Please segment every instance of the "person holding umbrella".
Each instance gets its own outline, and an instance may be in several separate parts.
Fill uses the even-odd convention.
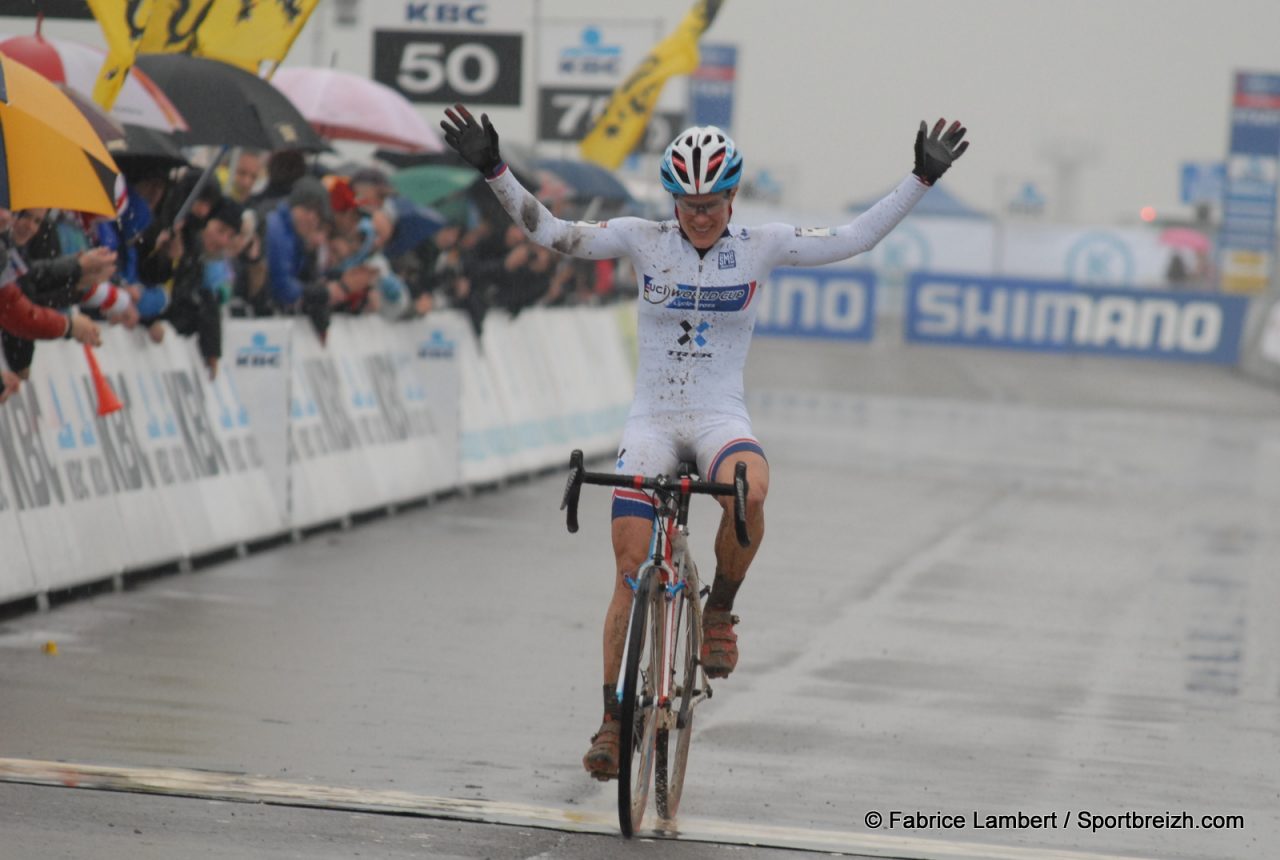
[[[26,379],[34,357],[35,341],[63,336],[96,346],[101,342],[97,325],[75,307],[87,291],[108,280],[115,272],[116,254],[108,248],[95,248],[77,253],[49,257],[29,256],[31,243],[46,227],[47,209],[39,208],[12,213],[6,239],[9,250],[5,276],[33,305],[39,305],[68,321],[54,332],[55,324],[47,314],[38,315],[43,322],[33,329],[29,325],[15,324],[15,318],[34,323],[30,310],[10,292],[8,303],[12,315],[0,336],[9,370]]]
[[[54,85],[20,63],[0,55],[0,224],[9,231],[17,220],[10,213],[17,209],[29,227],[39,223],[39,209],[55,207],[110,216],[115,214],[113,192],[118,170],[108,151],[76,105]],[[60,321],[35,308],[16,283],[17,273],[7,270],[0,280],[0,327],[6,359],[17,346],[19,361],[3,371],[0,403],[12,396],[30,363],[32,339],[67,335],[93,345],[101,343],[97,325],[73,312]]]
[[[0,369],[0,405],[17,393],[23,380],[27,378],[35,340],[70,339],[92,346],[101,345],[100,329],[95,322],[70,305],[64,313],[32,302],[23,291],[18,280],[24,269],[19,260],[10,254],[0,278],[0,348],[4,352],[6,366]],[[0,208],[0,231],[7,233],[15,222],[13,213]],[[26,216],[40,213],[21,213]]]
[[[243,220],[244,208],[230,198],[222,197],[215,203],[196,233],[193,244],[184,248],[184,253],[175,266],[171,299],[163,315],[180,336],[195,335],[211,380],[216,378],[222,351],[222,306],[229,300],[232,293],[234,274],[229,258],[234,255]]]

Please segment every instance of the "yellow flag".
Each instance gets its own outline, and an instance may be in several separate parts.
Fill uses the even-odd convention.
[[[151,10],[153,0],[87,0],[94,17],[98,20],[108,46],[108,56],[101,69],[94,88],[93,99],[105,110],[109,111],[117,98],[132,65]]]
[[[584,158],[611,169],[616,169],[640,141],[665,82],[672,76],[688,74],[696,69],[699,61],[698,40],[711,24],[723,0],[698,0],[674,32],[653,48],[639,65],[613,94],[605,110],[579,146]]]
[[[152,11],[147,21],[139,46],[140,53],[194,53],[195,35],[214,5],[214,0],[153,0]]]
[[[154,0],[155,5],[141,42],[142,52],[187,53],[232,64],[257,74],[264,60],[276,64],[282,61],[319,0]]]

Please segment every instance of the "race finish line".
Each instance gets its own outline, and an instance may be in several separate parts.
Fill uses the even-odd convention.
[[[359,789],[296,783],[237,774],[175,768],[167,769],[114,767],[47,761],[0,758],[0,782],[119,792],[366,813],[382,813],[617,836],[615,815],[580,812],[497,801],[439,797],[398,791]],[[1108,855],[1067,850],[998,845],[771,826],[691,818],[680,820],[678,833],[648,829],[636,833],[639,838],[671,838],[686,841],[916,860],[948,860],[952,858],[994,860],[1138,860],[1132,855]]]

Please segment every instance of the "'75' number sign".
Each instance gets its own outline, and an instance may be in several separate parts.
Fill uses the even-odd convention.
[[[539,90],[538,139],[545,141],[574,142],[582,140],[591,129],[605,109],[612,95],[611,90],[586,88],[544,87]],[[644,152],[661,153],[682,126],[684,115],[678,111],[655,111],[638,148]]]

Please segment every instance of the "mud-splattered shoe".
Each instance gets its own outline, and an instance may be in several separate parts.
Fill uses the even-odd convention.
[[[725,610],[706,610],[703,615],[703,639],[700,651],[700,660],[708,678],[725,678],[735,669],[738,659],[737,637],[733,628],[739,621],[738,617]]]
[[[599,730],[592,738],[592,745],[583,759],[583,766],[593,778],[603,781],[617,778],[619,769],[620,723],[612,719],[604,719]]]

